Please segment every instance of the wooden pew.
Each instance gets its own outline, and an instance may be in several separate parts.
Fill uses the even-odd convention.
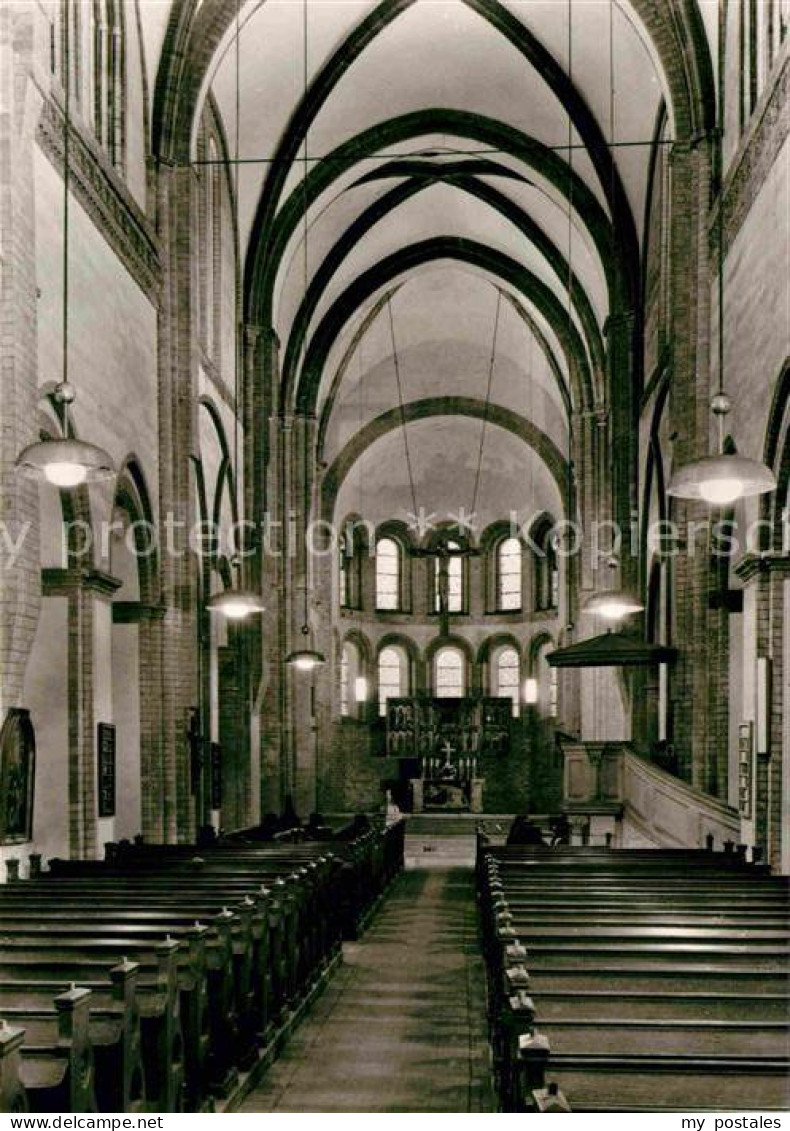
[[[181,1024],[178,956],[181,946],[173,940],[157,942],[150,950],[133,950],[132,940],[94,941],[85,944],[79,940],[61,941],[51,936],[47,939],[27,940],[22,937],[4,938],[0,944],[0,979],[45,982],[93,982],[111,979],[111,971],[132,953],[139,970],[136,987],[141,1031],[141,1044],[147,1106],[152,1110],[178,1112],[183,1109],[184,1075],[184,1042]],[[26,1042],[22,1063],[28,1064],[29,1050]],[[55,1110],[72,1110],[66,1104]]]
[[[21,1080],[21,1049],[25,1036],[24,1030],[8,1027],[0,1017],[0,1114],[22,1114],[30,1111],[27,1095]]]
[[[24,1030],[23,1052],[19,1069],[19,1078],[25,1090],[29,1110],[36,1112],[68,1112],[96,1113],[94,1056],[89,1033],[89,1015],[90,991],[82,988],[73,988],[57,996],[48,1008],[24,1010]]]
[[[141,1112],[145,1110],[145,1081],[141,1050],[140,1017],[136,991],[139,969],[135,963],[125,962],[110,969],[110,981],[96,981],[79,988],[91,991],[88,1028],[95,1068],[95,1089],[98,1111]],[[52,1019],[57,1013],[56,998],[69,988],[56,982],[48,983],[18,980],[1,980],[0,985],[0,1015],[7,1024],[25,1029],[32,1037],[36,1027],[31,1019],[48,1013]]]
[[[551,1077],[572,1101],[574,1111],[628,1112],[653,1111],[729,1111],[748,1110],[785,1111],[787,1106],[787,1061],[779,1058],[772,1059],[617,1056],[568,1056],[551,1054]],[[650,1086],[651,1101],[646,1103],[646,1080]]]
[[[50,872],[0,888],[0,1017],[4,1003],[20,1022],[35,1014],[37,1001],[50,1008],[47,994],[59,985],[83,982],[95,998],[94,1032],[103,1038],[96,1046],[130,1051],[132,1039],[114,1045],[107,1035],[114,1024],[116,1034],[121,1021],[108,973],[123,957],[139,965],[136,996],[142,1045],[142,1089],[147,1107],[162,1111],[205,1110],[211,1095],[226,1095],[236,1083],[237,1071],[256,1064],[260,1049],[287,1020],[338,952],[343,929],[351,912],[355,925],[402,865],[403,828],[385,832],[372,830],[342,845],[306,844],[191,846],[114,846],[109,861],[51,861]],[[141,1102],[133,1073],[122,1071],[122,1055],[115,1065],[107,1056],[100,1065],[99,1103],[104,1108],[113,1089],[120,1098],[113,1106],[136,1110]],[[9,1041],[6,1074],[10,1082],[3,1095],[13,1096],[14,1041]]]
[[[576,1110],[614,1110],[602,1104],[604,1072],[622,1072],[627,1096],[620,1109],[632,1111],[637,1092],[646,1110],[663,1110],[677,1101],[679,1109],[709,1108],[716,1087],[735,1071],[750,1076],[761,1091],[760,1106],[781,1107],[780,1084],[790,1066],[787,885],[733,857],[722,864],[714,854],[672,853],[647,856],[625,852],[550,852],[511,848],[483,851],[477,865],[487,963],[495,1065],[505,1110],[520,1110],[546,1065],[550,1046],[552,1078],[568,1093]],[[646,1093],[646,1079],[658,1097]]]
[[[644,1020],[671,1020],[696,1019],[704,1021],[757,1021],[786,1022],[790,1014],[790,992],[768,993],[745,993],[736,979],[739,991],[673,991],[611,989],[611,975],[602,975],[597,983],[601,988],[581,990],[551,988],[551,980],[539,975],[532,978],[530,992],[543,1025],[555,1018],[561,1019],[570,1016],[585,1020],[616,1015],[621,1019]]]
[[[272,987],[272,1010],[278,1014],[297,998],[300,966],[298,881],[291,874],[267,876],[270,886],[264,888],[260,871],[194,869],[188,866],[158,870],[152,865],[125,870],[119,867],[94,866],[94,862],[70,862],[54,874],[72,881],[72,891],[96,890],[100,888],[122,892],[127,900],[145,902],[151,894],[172,892],[174,885],[184,894],[175,901],[187,906],[193,896],[212,901],[215,915],[234,900],[230,923],[236,961],[230,966],[214,963],[210,964],[213,1003],[219,1002],[220,1016],[224,1014],[245,1034],[245,1017],[256,1008],[254,1002],[259,987],[250,980],[259,976],[255,964],[270,963]],[[225,982],[213,986],[222,973]],[[235,1005],[227,999],[234,997]]]
[[[34,921],[12,916],[0,898],[3,923],[3,948],[17,942],[34,947],[39,955],[41,946],[56,934],[62,946],[68,944],[76,951],[86,954],[97,936],[105,944],[113,943],[133,957],[169,935],[183,944],[178,963],[178,989],[183,1009],[183,1037],[190,1054],[188,1073],[190,1080],[200,1068],[208,1073],[210,1085],[215,1092],[227,1094],[235,1084],[237,1077],[236,1064],[248,1059],[255,1046],[252,1037],[243,1045],[240,1030],[238,1005],[250,993],[249,976],[251,946],[246,947],[234,972],[232,927],[237,918],[230,910],[222,911],[197,927],[191,917],[165,912],[126,910],[103,911],[96,908],[82,911],[79,922],[63,923],[63,911],[38,912]],[[200,1034],[204,1027],[203,1014],[207,1007],[210,1033],[207,1058],[201,1066],[200,1060],[205,1041]],[[239,969],[247,975],[243,981]]]

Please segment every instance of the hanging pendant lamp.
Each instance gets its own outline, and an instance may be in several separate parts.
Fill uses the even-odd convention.
[[[234,621],[241,621],[252,615],[265,612],[265,606],[260,595],[252,590],[243,587],[240,583],[242,563],[238,558],[231,563],[235,569],[235,579],[230,588],[211,597],[206,604],[208,611]],[[238,481],[238,413],[241,402],[239,373],[240,369],[239,357],[241,345],[240,327],[241,321],[240,288],[237,276],[235,280],[234,311],[235,348],[234,353],[234,420],[233,482],[235,491]],[[237,0],[235,23],[235,101],[236,107],[234,161],[234,199],[238,209],[239,193],[238,181],[240,122],[240,33],[239,4]],[[214,175],[211,167],[208,175]]]
[[[115,474],[115,467],[109,454],[100,447],[69,435],[69,406],[75,401],[76,391],[68,379],[69,236],[70,135],[71,131],[71,72],[69,19],[65,17],[63,54],[64,76],[63,160],[63,199],[62,382],[54,389],[53,398],[62,409],[62,439],[46,439],[27,445],[15,460],[15,471],[24,477],[53,485],[61,489],[72,489],[83,484],[110,480]]]
[[[623,588],[617,587],[601,591],[593,595],[584,603],[583,612],[598,616],[610,622],[618,622],[629,616],[644,610],[644,606],[638,598]],[[606,565],[613,571],[619,567],[619,560],[615,557],[611,557]]]
[[[606,620],[616,622],[643,610],[645,606],[626,590],[617,589],[594,595],[584,604],[584,611],[601,617]]]
[[[310,647],[306,646],[289,653],[285,658],[285,663],[299,671],[310,672],[321,666],[325,663],[325,655]],[[302,627],[301,632],[305,640],[305,645],[310,644],[310,628],[306,622],[307,616],[307,601],[305,588],[305,622]]]
[[[214,595],[205,603],[208,611],[225,617],[230,620],[239,621],[251,615],[265,611],[265,606],[260,596],[252,590],[242,587],[238,582],[230,588]],[[241,563],[235,561],[236,570],[240,571]]]
[[[718,423],[719,451],[717,455],[700,458],[680,467],[672,476],[666,492],[671,496],[692,501],[700,500],[712,506],[728,506],[743,498],[757,496],[775,491],[778,483],[772,470],[763,462],[724,451],[724,420],[731,409],[731,401],[725,391],[724,374],[724,276],[723,219],[723,202],[720,190],[717,219],[718,291],[719,323],[718,330],[718,390],[711,401],[711,410]],[[722,134],[720,129],[718,135],[720,143]]]
[[[719,454],[698,459],[683,466],[674,473],[667,489],[668,495],[689,500],[701,500],[713,506],[729,506],[739,499],[773,492],[777,486],[776,478],[770,468],[762,462],[733,453],[724,453],[724,419],[731,409],[730,399],[724,392],[718,392],[711,401],[711,409],[719,424]]]

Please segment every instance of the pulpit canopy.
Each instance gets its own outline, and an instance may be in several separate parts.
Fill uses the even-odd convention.
[[[616,631],[611,631],[547,653],[546,659],[551,667],[601,667],[652,666],[661,663],[673,663],[677,656],[677,651],[670,647],[651,643]]]

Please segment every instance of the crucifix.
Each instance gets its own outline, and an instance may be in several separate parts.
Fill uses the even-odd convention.
[[[436,565],[437,571],[436,592],[440,622],[440,633],[443,637],[449,634],[449,601],[450,585],[449,572],[450,550],[446,543],[441,543],[438,548]]]
[[[412,549],[412,556],[434,558],[436,562],[436,586],[435,590],[436,610],[440,619],[440,636],[449,636],[450,611],[450,559],[479,556],[479,550],[464,547],[453,534],[439,538],[434,545],[426,549]]]

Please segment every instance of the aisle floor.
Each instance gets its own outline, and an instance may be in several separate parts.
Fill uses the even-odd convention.
[[[491,1110],[483,973],[477,933],[473,873],[467,868],[407,870],[398,878],[362,941],[344,945],[344,962],[281,1056],[240,1109],[244,1112],[474,1112]]]

